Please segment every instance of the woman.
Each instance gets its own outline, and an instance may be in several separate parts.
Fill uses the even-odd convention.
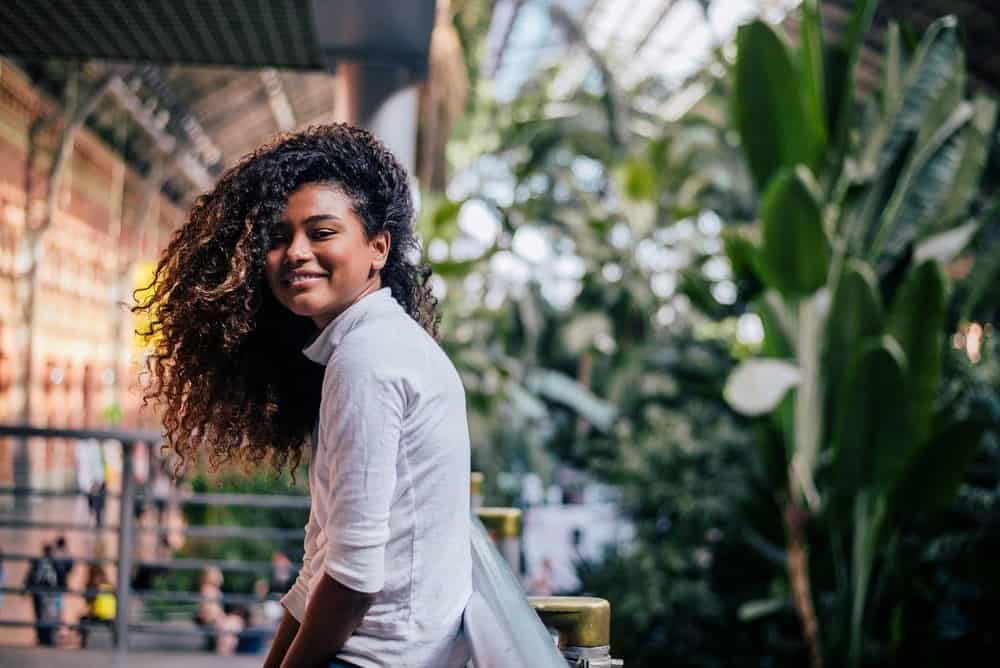
[[[436,302],[425,283],[430,270],[415,264],[414,213],[406,173],[389,151],[367,132],[339,123],[277,138],[228,170],[212,191],[200,197],[159,261],[151,293],[138,309],[149,311],[157,346],[149,364],[154,378],[146,397],[163,402],[166,439],[183,461],[205,452],[213,465],[235,458],[250,465],[264,461],[294,470],[308,441],[312,446],[310,469],[311,506],[301,572],[282,602],[286,610],[265,665],[270,666],[462,666],[468,654],[461,630],[461,616],[471,591],[469,528],[469,441],[463,388],[453,366],[436,343]]]

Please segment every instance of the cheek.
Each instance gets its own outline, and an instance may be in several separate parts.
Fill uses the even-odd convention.
[[[268,254],[265,258],[264,272],[267,283],[272,287],[277,285],[281,267],[281,258],[275,254]]]

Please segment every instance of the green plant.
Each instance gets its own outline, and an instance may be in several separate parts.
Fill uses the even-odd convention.
[[[965,67],[955,19],[946,17],[932,24],[911,54],[905,51],[897,25],[888,29],[882,86],[863,120],[855,116],[853,73],[859,47],[874,14],[875,0],[857,1],[842,42],[825,46],[817,0],[806,0],[802,5],[801,49],[791,51],[776,28],[758,21],[739,29],[733,110],[746,161],[760,195],[759,223],[733,234],[727,249],[733,264],[762,289],[754,304],[765,326],[764,357],[746,360],[730,377],[725,396],[738,411],[762,417],[778,436],[768,447],[777,448],[788,472],[778,493],[785,528],[787,577],[813,665],[859,665],[868,660],[884,660],[868,621],[882,591],[895,576],[893,559],[904,514],[939,508],[951,500],[987,425],[980,417],[941,400],[949,285],[943,268],[969,244],[979,225],[970,215],[993,133],[997,104],[986,96],[965,99]],[[818,548],[832,553],[831,578],[812,572]]]

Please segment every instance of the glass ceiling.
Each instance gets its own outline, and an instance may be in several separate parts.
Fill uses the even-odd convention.
[[[714,47],[730,40],[739,25],[758,15],[772,21],[779,21],[801,0],[498,0],[489,32],[485,71],[494,78],[495,96],[502,101],[513,99],[524,84],[540,71],[560,62],[565,64],[554,84],[556,95],[573,91],[590,76],[593,66],[582,45],[572,43],[562,26],[552,16],[553,9],[562,9],[580,27],[589,45],[602,54],[620,86],[628,92],[645,83],[632,101],[635,107],[650,114],[668,118],[678,114],[678,97],[683,95],[686,81],[706,64]],[[696,99],[679,106],[689,107]]]

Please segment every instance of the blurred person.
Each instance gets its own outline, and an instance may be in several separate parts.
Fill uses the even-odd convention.
[[[283,609],[279,602],[270,598],[271,590],[269,581],[260,577],[254,584],[255,602],[250,608],[252,626],[269,628],[277,624],[281,618]]]
[[[213,464],[233,458],[295,469],[309,445],[311,502],[302,569],[282,602],[286,610],[265,665],[326,665],[333,660],[366,668],[387,665],[463,667],[469,656],[460,621],[471,592],[469,492],[470,450],[464,390],[456,370],[436,341],[438,314],[429,282],[430,268],[416,264],[419,254],[408,175],[384,145],[364,130],[337,123],[277,137],[226,171],[211,192],[202,195],[160,259],[146,301],[135,308],[156,323],[157,347],[147,360],[154,379],[145,395],[164,404],[166,442],[185,461],[206,453]]]
[[[294,565],[284,552],[277,551],[272,554],[272,569],[270,587],[270,591],[277,593],[282,593],[286,592],[293,582],[295,577]]]
[[[117,645],[116,631],[114,624],[116,612],[116,599],[112,585],[103,567],[98,564],[90,564],[86,581],[84,598],[86,606],[85,613],[79,619],[80,627],[79,634],[81,648],[86,648],[88,643],[90,630],[95,625],[104,625],[111,629],[113,645]]]
[[[215,652],[221,655],[231,655],[235,653],[239,644],[241,635],[246,626],[246,610],[238,606],[230,607],[223,607],[223,612],[218,618],[215,625],[217,630]]]
[[[157,515],[157,526],[163,529],[171,490],[170,477],[166,470],[161,465],[154,468],[155,473],[152,480],[151,487],[152,496]],[[166,542],[166,535],[164,532],[161,536],[161,541]]]
[[[224,612],[222,605],[222,594],[221,587],[224,580],[222,572],[218,567],[211,566],[203,569],[199,591],[199,604],[194,621],[201,629],[213,632],[205,636],[204,650],[209,651],[216,651],[218,642],[217,630],[223,620]]]
[[[95,527],[100,528],[103,526],[103,517],[106,495],[106,482],[102,479],[96,479],[92,482],[88,497],[88,506],[95,523]]]
[[[56,565],[53,555],[53,548],[51,544],[44,544],[41,557],[31,559],[23,587],[31,592],[33,611],[36,623],[36,634],[38,644],[44,646],[54,646],[57,627],[53,626],[59,623],[59,603],[57,598],[58,576]]]
[[[57,576],[57,586],[59,591],[55,592],[58,619],[61,623],[63,612],[63,592],[67,587],[68,577],[74,565],[74,561],[69,553],[66,540],[64,536],[61,535],[56,538],[52,554]]]
[[[554,572],[551,558],[545,557],[538,572],[529,580],[527,587],[527,592],[529,595],[542,596],[550,596],[553,592],[553,576]]]
[[[6,585],[5,568],[4,554],[2,546],[0,546],[0,611],[3,607],[4,597],[4,592],[3,590]]]

